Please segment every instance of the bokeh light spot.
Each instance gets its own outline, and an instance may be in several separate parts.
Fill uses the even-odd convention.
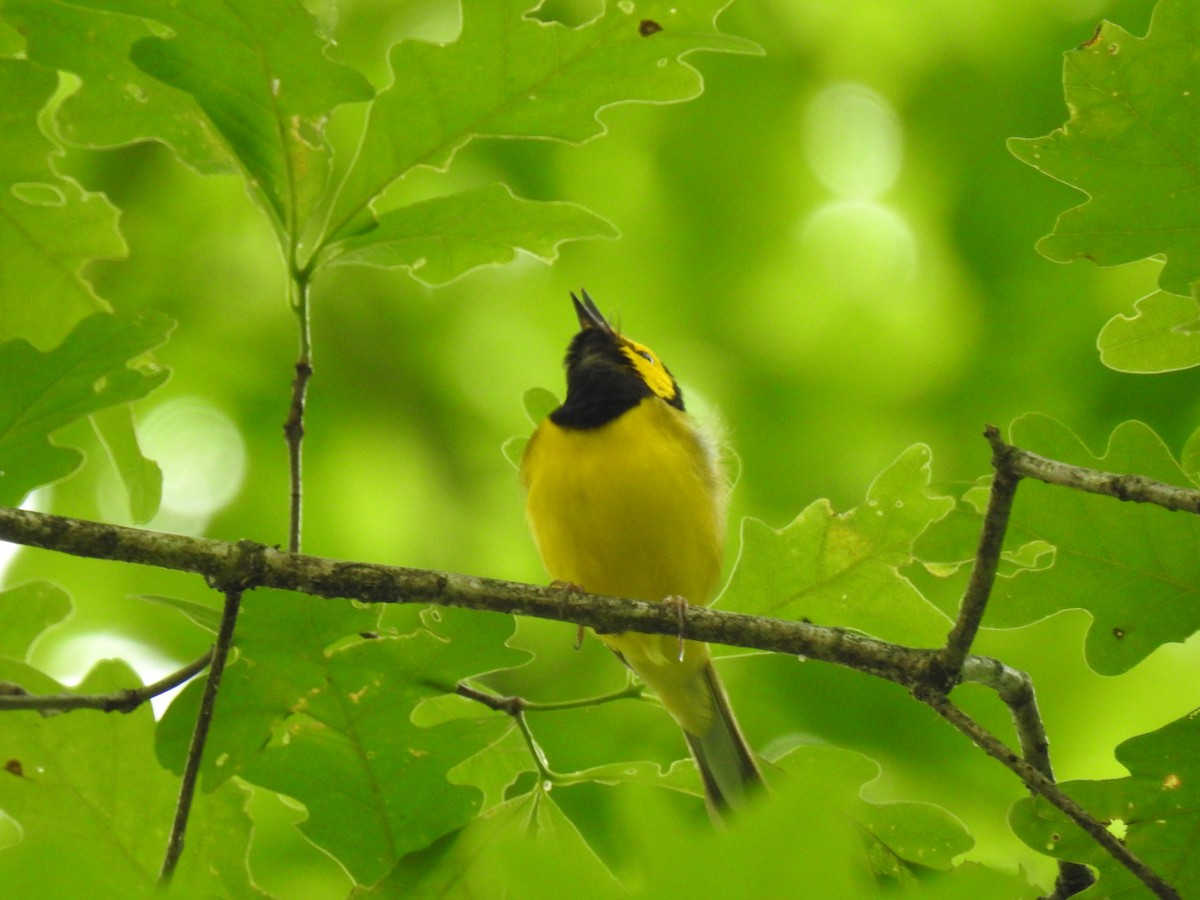
[[[831,192],[839,197],[869,199],[882,195],[894,185],[902,164],[903,146],[901,125],[893,109],[879,94],[860,84],[841,82],[826,87],[809,102],[804,119],[804,150],[806,160],[816,178]]]
[[[912,278],[916,265],[915,241],[911,228],[902,216],[885,205],[865,200],[837,200],[819,207],[802,223],[799,236],[802,258],[811,271],[819,271],[830,287],[846,298],[876,298],[881,301],[900,296],[901,290]]]
[[[192,396],[170,400],[153,409],[138,425],[138,438],[142,454],[158,463],[163,475],[161,509],[147,527],[187,534],[202,533],[212,516],[230,504],[242,489],[246,466],[245,442],[234,422],[221,410],[206,400]],[[125,518],[123,490],[115,476],[98,484],[97,497],[102,513],[114,520]]]

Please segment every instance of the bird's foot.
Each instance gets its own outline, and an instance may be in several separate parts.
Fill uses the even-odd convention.
[[[568,592],[584,592],[584,589],[579,585],[572,582],[555,579],[551,582],[550,587]],[[578,624],[573,646],[574,651],[579,651],[585,638],[586,626],[582,624]]]
[[[687,611],[689,607],[689,602],[685,597],[678,595],[670,595],[664,598],[663,602],[671,606],[675,611],[678,628],[678,659],[681,663],[684,659],[686,644],[683,632],[685,625]]]

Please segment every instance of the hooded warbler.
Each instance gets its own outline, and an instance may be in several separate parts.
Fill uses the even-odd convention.
[[[538,425],[525,449],[521,465],[527,517],[538,551],[552,579],[590,592],[653,601],[708,603],[721,573],[729,485],[716,443],[686,411],[678,384],[653,351],[614,330],[584,290],[582,300],[571,294],[580,329],[571,341],[565,358],[567,399]],[[742,803],[762,777],[713,668],[707,644],[665,635],[626,633],[599,636],[656,695],[680,726],[701,774],[709,809],[715,816]]]

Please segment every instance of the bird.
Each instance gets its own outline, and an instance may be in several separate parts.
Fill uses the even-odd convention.
[[[570,293],[579,327],[566,350],[566,399],[537,425],[523,452],[520,468],[528,524],[544,566],[555,584],[593,593],[677,604],[682,617],[688,603],[705,604],[711,600],[721,576],[729,485],[719,442],[686,411],[681,387],[652,349],[625,337],[605,319],[585,289],[581,298]],[[735,717],[713,665],[708,644],[668,634],[654,635],[628,632],[598,636],[650,688],[680,727],[700,774],[710,815],[719,822],[747,803],[762,782],[761,771]]]

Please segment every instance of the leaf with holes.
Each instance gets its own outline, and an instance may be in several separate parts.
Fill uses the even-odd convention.
[[[698,49],[750,54],[761,51],[752,42],[720,33],[714,19],[729,0],[697,0],[685,4],[667,0],[644,0],[636,5],[610,2],[596,19],[576,28],[530,18],[528,0],[463,0],[462,33],[454,43],[438,45],[412,40],[395,45],[390,55],[393,83],[375,98],[362,143],[332,207],[328,235],[332,241],[359,234],[375,224],[370,204],[393,182],[415,166],[445,167],[458,149],[475,137],[544,138],[580,143],[604,132],[597,111],[622,102],[673,102],[693,98],[702,92],[701,75],[681,58]]]
[[[574,203],[542,202],[518,198],[503,184],[493,184],[392,209],[380,216],[378,227],[365,234],[352,237],[330,247],[330,260],[336,264],[354,264],[407,268],[416,280],[432,286],[444,284],[475,268],[509,262],[521,251],[548,263],[557,258],[559,245],[568,241],[599,238],[615,239],[619,233],[607,220]]]
[[[1165,291],[1188,296],[1190,283],[1200,277],[1200,207],[1194,202],[1200,182],[1200,71],[1195,64],[1200,28],[1200,6],[1191,0],[1162,0],[1156,6],[1148,34],[1140,39],[1111,22],[1104,22],[1089,41],[1065,55],[1063,82],[1070,120],[1045,138],[1010,140],[1009,148],[1018,158],[1054,178],[1088,193],[1090,200],[1061,214],[1052,233],[1038,242],[1038,249],[1051,259],[1064,262],[1083,256],[1105,266],[1161,255],[1167,258],[1158,283]]]
[[[59,0],[4,0],[4,16],[25,35],[25,57],[41,65],[73,73],[80,78],[79,88],[63,100],[55,116],[59,134],[69,143],[94,148],[110,148],[148,139],[163,141],[185,163],[203,174],[233,170],[233,158],[192,97],[142,72],[129,58],[130,47],[137,41],[155,35],[151,25],[137,14],[121,14],[119,4],[110,4],[112,11]]]
[[[43,350],[58,344],[81,318],[110,309],[79,272],[92,259],[110,259],[124,256],[127,248],[117,228],[117,210],[101,195],[83,190],[75,180],[58,175],[51,167],[50,158],[57,148],[38,128],[37,111],[49,101],[57,86],[57,74],[23,59],[0,59],[0,172],[0,245],[3,249],[3,263],[0,267],[0,340],[24,338]]]
[[[129,56],[140,71],[193,97],[195,108],[162,91],[148,92],[140,81],[131,82],[135,102],[163,103],[134,124],[146,131],[146,137],[173,141],[198,168],[210,171],[220,167],[219,157],[204,142],[203,131],[214,129],[244,170],[255,195],[281,228],[297,233],[326,185],[331,155],[324,133],[331,111],[340,104],[369,99],[373,91],[361,74],[328,58],[317,20],[298,3],[281,3],[274,0],[181,0],[73,0],[72,5],[91,11],[78,14],[101,27],[104,43],[118,50],[134,26],[115,22],[99,13],[128,16],[160,23],[170,36],[159,26],[131,44]],[[93,55],[101,50],[84,42],[67,56],[55,55],[61,65],[78,68],[98,65]],[[161,132],[150,120],[178,116],[189,119],[185,134]],[[128,101],[114,101],[109,90],[107,98],[88,92],[92,102],[101,110],[123,110]],[[118,78],[108,68],[103,75],[119,90]],[[197,107],[208,121],[194,116]]]
[[[52,444],[49,436],[64,425],[108,407],[140,398],[166,382],[168,371],[147,361],[133,367],[129,363],[165,341],[174,325],[169,318],[153,311],[130,316],[96,315],[81,321],[58,348],[43,354],[21,339],[0,345],[0,371],[7,373],[5,388],[0,393],[0,505],[16,506],[31,489],[61,479],[76,469],[83,459],[81,451]]]
[[[46,581],[31,581],[0,592],[0,621],[5,625],[0,631],[0,656],[8,656],[15,659],[24,659],[32,643],[47,629],[67,619],[73,610],[71,599],[62,589]]]
[[[1118,371],[1137,373],[1157,373],[1175,371],[1200,365],[1200,309],[1194,296],[1183,296],[1159,291],[1135,301],[1134,316],[1117,315],[1106,323],[1099,336],[1097,343],[1104,364]]]
[[[214,716],[201,769],[202,787],[209,792],[250,766],[282,721],[305,704],[307,695],[326,687],[327,650],[332,644],[378,628],[380,609],[285,592],[259,589],[244,596],[235,641],[237,653],[224,672],[220,695],[220,715]],[[157,756],[163,765],[181,774],[205,681],[197,678],[175,699],[160,722],[156,737]],[[221,614],[211,606],[169,597],[149,596],[143,598],[176,608],[200,627],[215,633]]]
[[[1126,778],[1062,783],[1061,789],[1109,827],[1135,855],[1172,885],[1182,897],[1196,896],[1200,890],[1200,759],[1195,752],[1200,743],[1200,709],[1156,731],[1131,738],[1116,748],[1116,758],[1130,773]],[[1041,797],[1018,800],[1010,814],[1010,823],[1017,835],[1031,847],[1055,857],[1094,866],[1099,872],[1099,883],[1090,893],[1103,897],[1150,896],[1143,884],[1073,823]]]
[[[22,840],[0,852],[0,878],[9,897],[137,897],[154,895],[179,791],[178,779],[155,764],[152,749],[154,717],[149,704],[125,715],[88,710],[44,718],[36,712],[6,712],[0,719],[4,766],[0,773],[0,808],[20,825]],[[245,789],[229,783],[219,792],[195,798],[187,834],[187,850],[174,877],[195,896],[258,897],[246,867],[252,822],[243,810],[247,796]],[[74,690],[80,693],[107,693],[139,684],[137,677],[123,662],[105,661],[98,664]],[[27,666],[0,658],[0,680],[16,682],[36,693],[57,693],[66,689]]]
[[[1184,641],[1200,627],[1200,520],[1147,504],[1122,503],[1112,498],[1028,480],[1022,481],[1009,525],[1009,546],[1039,541],[1054,548],[1053,566],[997,579],[983,624],[992,627],[1019,627],[1066,609],[1086,609],[1094,619],[1086,640],[1087,662],[1099,673],[1113,676],[1129,669],[1167,641]],[[1093,455],[1065,426],[1044,416],[1025,416],[1012,425],[1010,443],[1056,460],[1118,473],[1134,473],[1187,487],[1188,479],[1161,440],[1147,425],[1126,421],[1113,432],[1102,456]]]
[[[426,728],[413,723],[412,713],[419,702],[453,691],[459,680],[485,671],[524,663],[527,655],[504,645],[515,627],[510,617],[439,609],[425,618],[426,626],[406,635],[353,643],[328,654],[322,682],[306,693],[275,740],[244,774],[247,780],[298,799],[308,807],[309,818],[299,826],[308,838],[340,862],[359,884],[371,885],[387,874],[402,857],[465,825],[479,813],[484,796],[475,788],[451,783],[446,773],[497,740],[512,726],[509,717],[480,705],[475,717],[450,719]]]

